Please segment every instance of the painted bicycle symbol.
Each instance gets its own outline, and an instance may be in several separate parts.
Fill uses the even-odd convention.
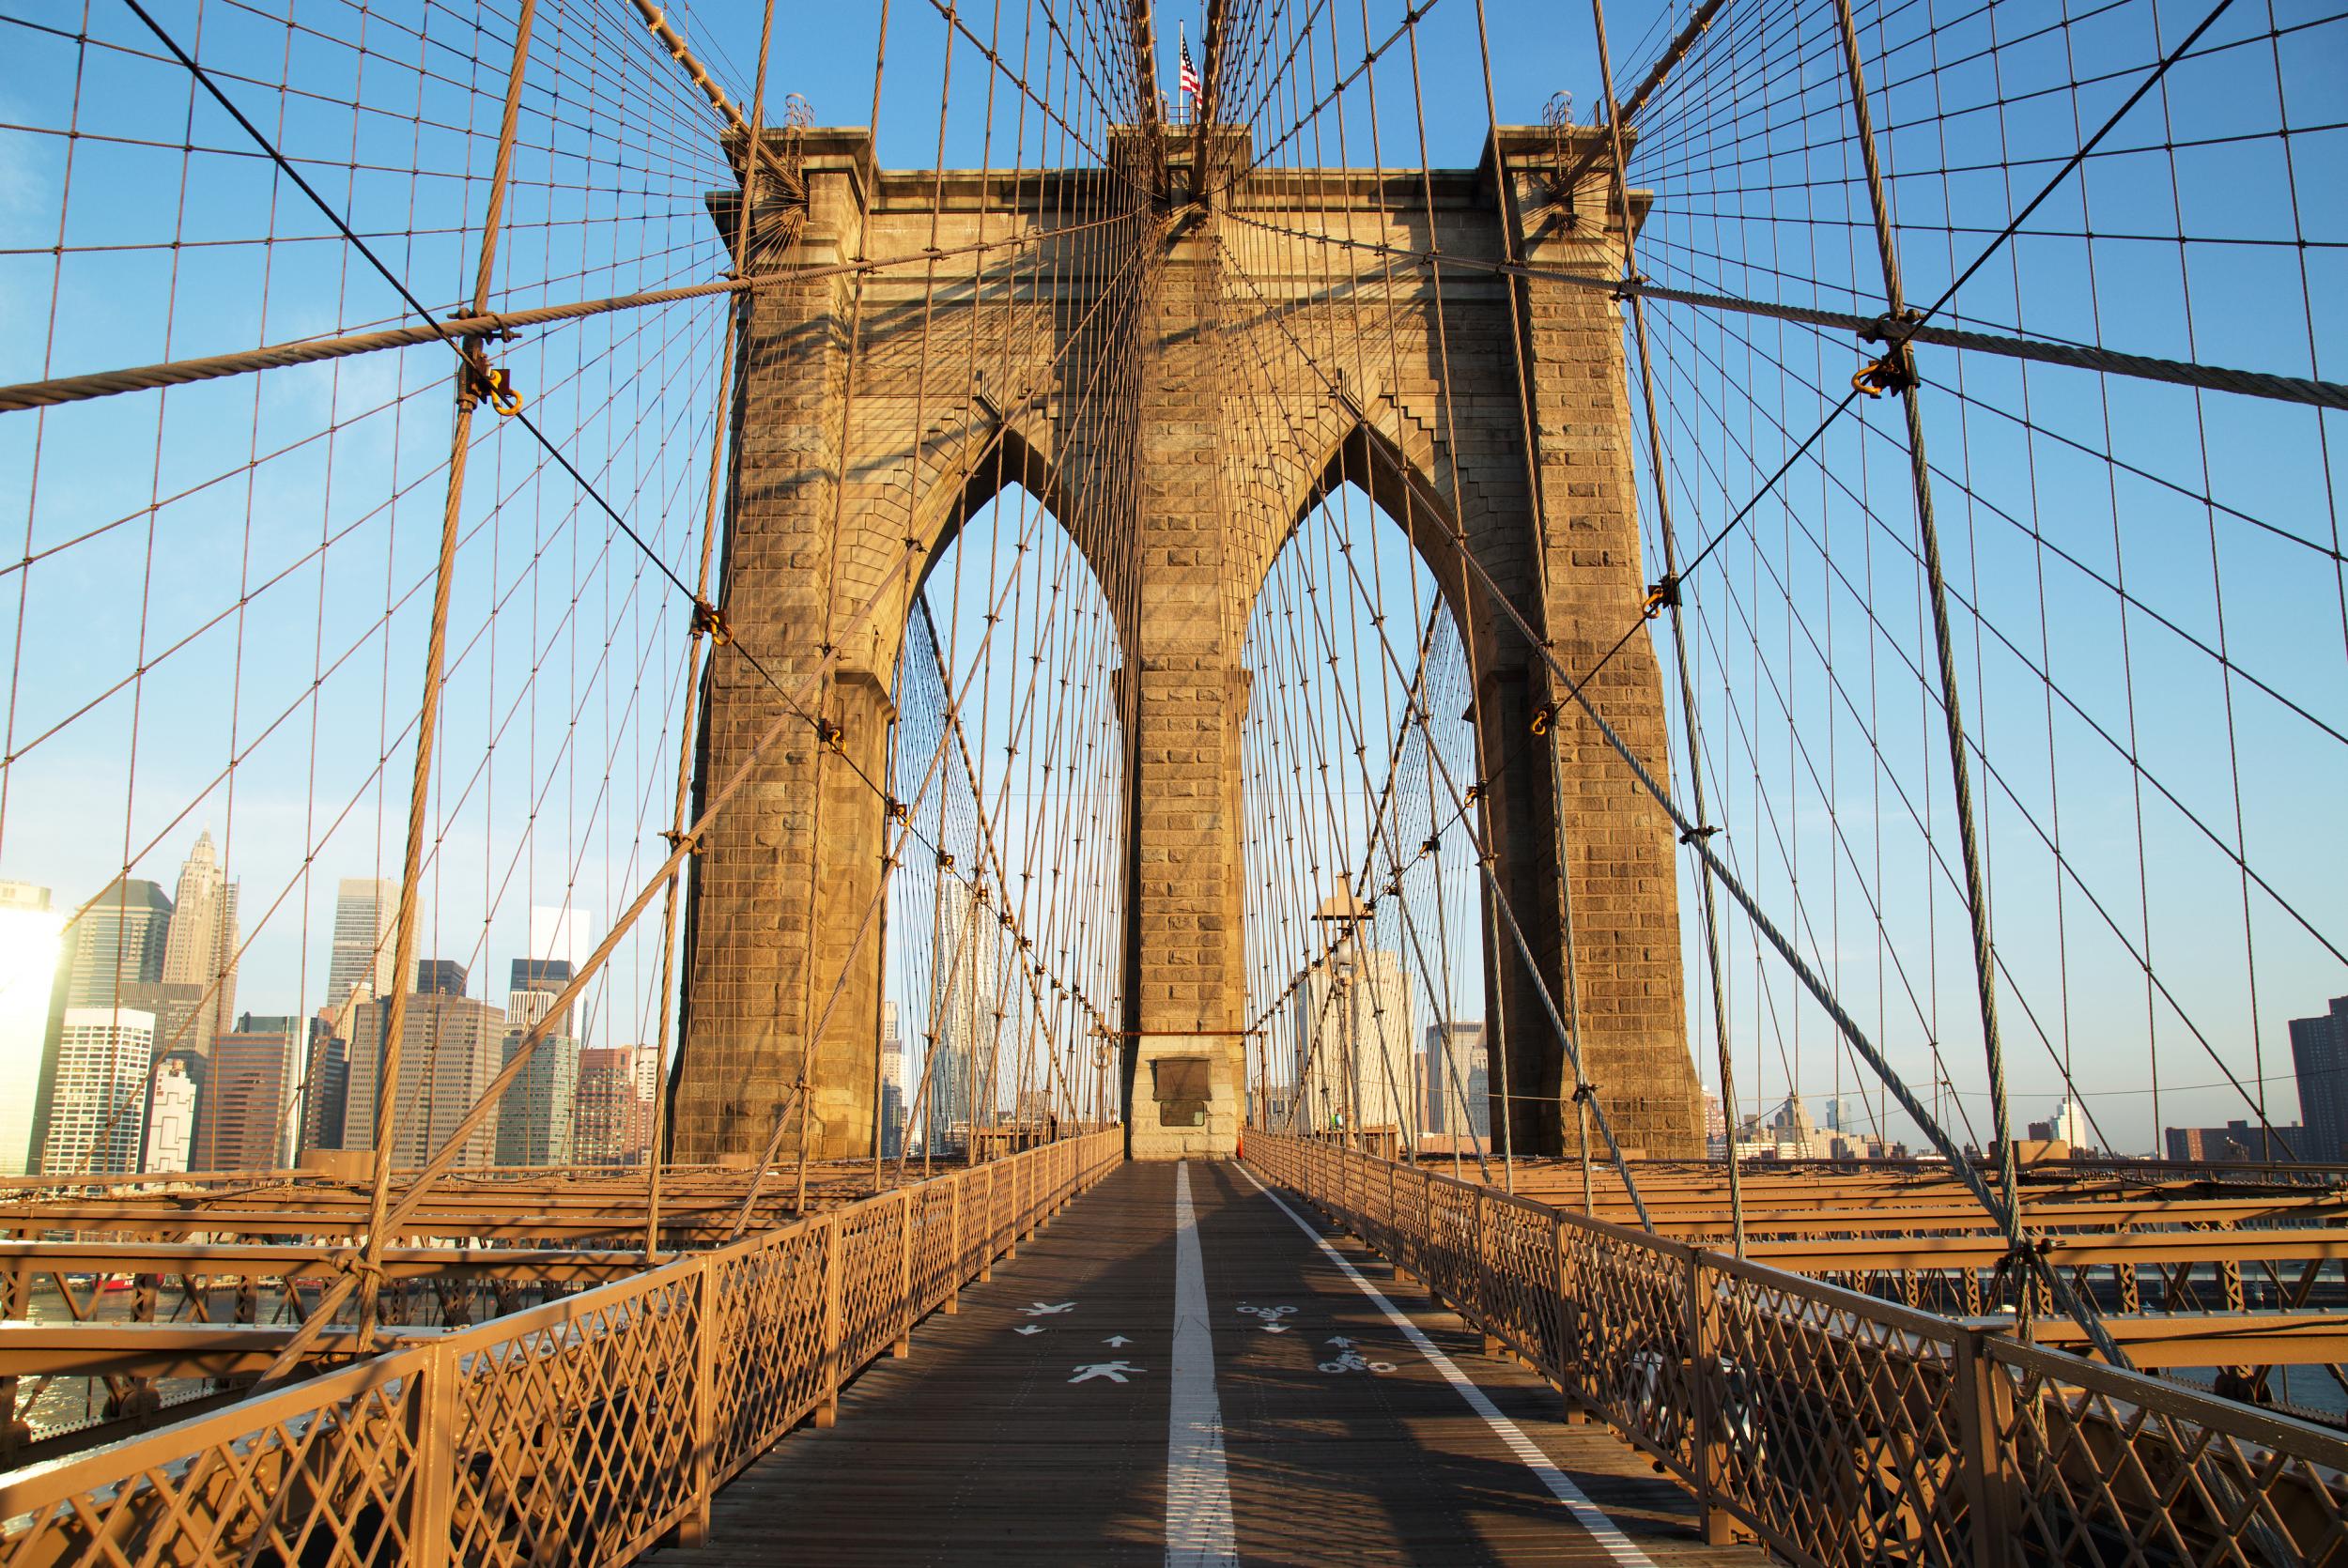
[[[1336,1335],[1325,1343],[1338,1347],[1336,1359],[1318,1363],[1319,1370],[1323,1374],[1339,1375],[1350,1372],[1366,1371],[1374,1374],[1388,1374],[1396,1370],[1393,1362],[1367,1360],[1348,1338]]]

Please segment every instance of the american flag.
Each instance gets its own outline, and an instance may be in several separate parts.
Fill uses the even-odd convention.
[[[1195,100],[1201,97],[1202,87],[1187,45],[1185,27],[1182,35],[1180,60],[1180,89],[1186,98]]]

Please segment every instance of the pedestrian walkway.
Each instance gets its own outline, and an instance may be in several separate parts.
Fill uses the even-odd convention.
[[[1132,1164],[1116,1171],[959,1302],[916,1330],[909,1359],[876,1362],[844,1392],[836,1428],[796,1432],[719,1494],[708,1547],[662,1555],[671,1568],[772,1561],[786,1536],[795,1560],[826,1563],[1593,1563],[1623,1568],[1763,1563],[1757,1549],[1705,1546],[1688,1496],[1602,1428],[1564,1424],[1555,1392],[1520,1366],[1479,1355],[1479,1337],[1356,1245],[1322,1238],[1318,1216],[1230,1163]]]

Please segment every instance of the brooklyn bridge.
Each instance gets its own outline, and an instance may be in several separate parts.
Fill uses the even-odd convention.
[[[2347,14],[2319,0],[0,0],[0,612],[11,640],[0,783],[0,1564],[1449,1562],[2348,1565],[2348,479]]]

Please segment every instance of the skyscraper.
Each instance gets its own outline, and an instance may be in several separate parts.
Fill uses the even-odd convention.
[[[68,1008],[114,1006],[122,984],[162,981],[167,935],[174,911],[171,899],[152,881],[122,879],[110,885],[67,931],[65,1004]]]
[[[545,1017],[555,998],[569,982],[574,972],[570,961],[562,959],[520,959],[511,961],[508,1009],[519,1026],[528,1027]],[[537,998],[517,1014],[517,999],[527,992]],[[571,1033],[569,1008],[555,1026],[562,1033]]]
[[[419,959],[417,962],[414,990],[419,994],[461,998],[467,994],[469,975],[466,967],[456,961],[444,959]]]
[[[394,937],[400,884],[392,880],[343,879],[339,882],[329,967],[326,1005],[338,1008],[348,1000],[354,988],[363,983],[370,996],[388,995],[393,986]]]
[[[172,1050],[188,1049],[206,1055],[215,1036],[229,1031],[235,1017],[236,954],[239,945],[238,884],[227,881],[209,831],[201,833],[181,870],[166,941],[162,979],[165,984],[196,986],[199,999],[192,1027],[180,1038],[178,1031],[160,1042]]]
[[[239,1019],[237,1029],[217,1038],[197,1122],[192,1167],[200,1170],[278,1169],[291,1162],[296,1119],[295,1093],[313,1021],[299,1017],[257,1017],[248,1014]]]
[[[1426,1032],[1426,1131],[1444,1134],[1465,1143],[1470,1138],[1489,1144],[1491,1130],[1490,1061],[1484,1022],[1432,1023]]]
[[[302,1086],[301,1140],[298,1153],[315,1149],[334,1149],[348,1146],[345,1140],[346,1109],[348,1084],[348,1040],[322,1026],[313,1036],[310,1054]]]
[[[2306,1159],[2323,1163],[2348,1160],[2348,996],[2333,998],[2326,1012],[2309,1019],[2292,1020],[2289,1025],[2296,1086],[2301,1108]]]
[[[70,1008],[121,1008],[148,1014],[152,1006],[138,999],[135,988],[161,984],[172,901],[157,884],[141,879],[120,879],[107,887],[65,930],[59,984],[53,988],[43,1061],[32,1117],[29,1147],[45,1161],[50,1144],[50,1123],[62,1059],[64,1015]],[[147,1022],[149,1052],[156,1020],[149,1014]],[[134,1160],[140,1146],[134,1136],[130,1152]]]
[[[1365,949],[1347,940],[1312,971],[1305,987],[1297,1021],[1299,1074],[1305,1090],[1304,1112],[1314,1128],[1394,1129],[1408,1133],[1420,1128],[1413,999],[1410,979],[1399,954],[1381,949]]]
[[[881,1154],[888,1159],[902,1154],[907,1108],[904,1098],[904,1049],[897,1003],[885,1000],[882,1010],[880,1050],[881,1074]]]
[[[144,1145],[146,1102],[155,1022],[151,1014],[114,1007],[69,1007],[62,1012],[54,1080],[41,1152],[41,1172],[47,1175],[130,1174],[138,1166]]]
[[[993,1061],[998,1026],[1001,924],[990,905],[975,897],[968,884],[945,876],[939,883],[937,918],[940,941],[935,957],[936,993],[930,1049],[935,1061],[925,1061],[927,1110],[923,1119],[925,1144],[934,1150],[942,1146],[941,1140],[959,1139],[969,1128],[981,1076]],[[918,1101],[924,1090],[916,1086],[914,1096]]]
[[[565,978],[589,958],[595,945],[585,912],[568,907],[533,906],[530,912],[529,957],[533,960],[561,961],[565,964]]]
[[[642,1159],[651,1104],[639,1091],[638,1059],[650,1053],[626,1047],[585,1048],[579,1052],[573,1159],[582,1164],[631,1164]]]
[[[420,1166],[435,1155],[502,1068],[508,1029],[502,1010],[456,993],[420,992],[410,996],[406,1009],[390,1157],[399,1166]],[[383,998],[358,1012],[350,1052],[342,1147],[372,1147],[384,1060],[383,1039],[390,1001]],[[493,1113],[468,1137],[456,1161],[461,1165],[486,1165],[496,1161],[499,1118]]]
[[[497,1161],[501,1165],[566,1165],[574,1162],[576,1101],[579,1068],[579,1046],[557,1020],[552,1030],[540,1039],[523,1070],[502,1096],[498,1110]],[[555,991],[520,986],[509,992],[500,1069],[518,1053],[531,1028],[548,1018]],[[516,963],[516,979],[523,978],[525,960]],[[568,963],[560,964],[567,979]]]
[[[204,1084],[206,1058],[179,1050],[155,1064],[148,1086],[144,1153],[138,1167],[143,1172],[185,1172],[191,1168],[194,1126]]]
[[[52,993],[58,977],[63,915],[51,908],[51,889],[24,883],[0,881],[0,1176],[23,1176],[33,1167],[33,1111],[40,1097],[48,1045]]]

